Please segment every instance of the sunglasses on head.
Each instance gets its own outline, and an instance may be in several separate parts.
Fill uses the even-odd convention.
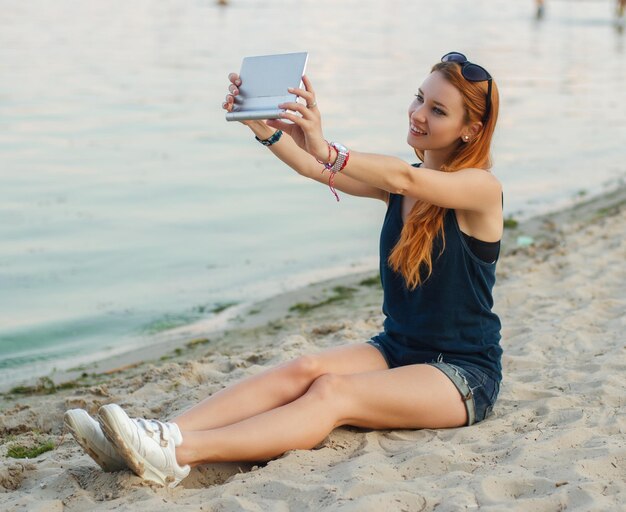
[[[482,67],[467,60],[466,56],[458,52],[449,52],[441,58],[441,62],[454,62],[460,64],[462,76],[467,80],[473,82],[477,82],[488,81],[488,88],[486,102],[486,108],[482,123],[485,123],[489,117],[491,105],[492,77],[485,68]]]

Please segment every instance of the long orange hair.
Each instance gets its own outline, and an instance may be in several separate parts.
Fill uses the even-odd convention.
[[[400,238],[388,258],[388,263],[393,270],[402,274],[409,289],[413,290],[427,279],[432,273],[433,242],[439,234],[444,238],[443,223],[447,209],[417,199],[411,210],[402,230]],[[476,137],[466,144],[459,139],[455,149],[439,171],[452,172],[467,168],[491,169],[492,164],[490,149],[499,111],[499,92],[494,80],[492,81],[491,106],[489,117]],[[482,121],[486,108],[487,82],[471,82],[462,77],[460,65],[453,62],[442,62],[434,65],[430,72],[438,71],[462,93],[466,123]],[[424,151],[414,150],[420,160],[424,161]],[[445,238],[442,245],[445,249]]]

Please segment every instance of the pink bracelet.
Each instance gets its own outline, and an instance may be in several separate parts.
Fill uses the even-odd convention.
[[[329,179],[329,188],[336,198],[337,202],[341,201],[340,200],[335,188],[334,187],[334,178],[336,173],[332,173],[331,171]]]
[[[324,140],[328,147],[328,155],[327,160],[330,161],[331,157],[331,147],[329,142],[325,139]],[[327,164],[317,159],[316,160],[317,162],[325,166],[325,168],[327,168],[326,166]]]

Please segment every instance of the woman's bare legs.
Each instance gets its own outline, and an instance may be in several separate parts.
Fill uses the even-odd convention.
[[[457,389],[445,374],[430,365],[411,365],[398,368],[353,374],[326,374],[318,378],[302,396],[291,402],[229,426],[203,431],[183,431],[183,443],[177,449],[176,454],[179,465],[221,461],[252,461],[269,459],[292,449],[309,449],[321,442],[334,428],[346,424],[374,429],[395,428],[444,428],[464,425],[467,419],[465,406]]]
[[[300,357],[294,360],[245,379],[226,388],[205,399],[173,420],[182,431],[208,430],[232,424],[289,403],[302,396],[316,379],[325,374],[330,373],[341,375],[387,369],[387,364],[378,350],[369,344],[361,343],[333,348],[319,353]]]

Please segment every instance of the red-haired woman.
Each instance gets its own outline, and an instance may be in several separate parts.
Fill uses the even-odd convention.
[[[498,394],[501,375],[500,321],[492,311],[492,294],[503,226],[501,184],[491,172],[490,147],[498,113],[498,88],[487,71],[455,51],[444,56],[422,83],[408,109],[407,140],[422,163],[412,165],[396,157],[364,153],[324,139],[320,112],[310,80],[303,78],[305,88],[292,91],[306,102],[280,105],[294,113],[285,113],[282,120],[244,122],[270,151],[298,173],[344,193],[383,201],[388,205],[380,240],[384,330],[367,342],[342,346],[303,356],[221,390],[169,422],[129,418],[119,406],[110,403],[99,410],[98,423],[81,410],[67,411],[65,420],[78,442],[108,471],[126,465],[144,479],[173,486],[188,474],[190,466],[215,461],[269,460],[289,450],[313,448],[338,426],[347,425],[376,429],[456,428],[483,420],[490,412]],[[241,79],[233,73],[224,109],[231,110]]]

